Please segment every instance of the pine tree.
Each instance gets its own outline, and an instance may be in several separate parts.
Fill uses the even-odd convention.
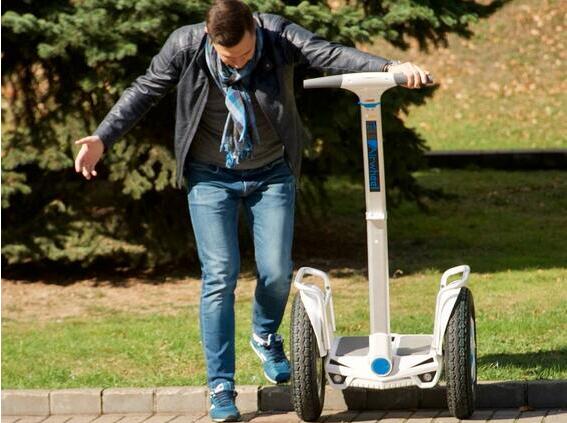
[[[175,188],[174,161],[171,150],[174,113],[174,95],[169,95],[103,158],[96,182],[86,182],[73,172],[74,140],[91,133],[123,91],[147,66],[170,32],[182,25],[202,21],[210,2],[195,0],[29,0],[4,2],[2,21],[3,44],[2,105],[2,230],[3,234],[2,259],[9,264],[53,262],[89,264],[106,261],[114,266],[147,267],[168,263],[186,262],[193,247],[184,192]],[[369,0],[347,3],[333,10],[323,1],[250,0],[254,10],[281,14],[333,41],[349,45],[381,37],[402,48],[408,36],[417,39],[424,48],[430,43],[443,43],[449,31],[466,35],[469,22],[491,12],[495,6],[482,6],[469,1],[433,0]],[[299,101],[307,123],[317,141],[306,153],[305,179],[318,182],[318,175],[359,172],[358,143],[352,135],[358,131],[359,119],[351,97],[343,92],[328,92],[312,95],[299,91]],[[388,184],[396,198],[416,198],[421,191],[410,174],[420,163],[425,146],[422,140],[396,117],[396,113],[410,104],[422,101],[425,94],[412,92],[391,98],[384,121],[386,139]],[[298,73],[298,80],[313,73],[305,70]]]

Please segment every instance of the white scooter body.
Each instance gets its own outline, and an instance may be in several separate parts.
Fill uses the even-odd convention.
[[[387,224],[380,98],[384,91],[400,84],[403,74],[377,73],[358,73],[311,79],[304,82],[305,88],[342,88],[354,92],[360,99],[363,141],[368,254],[370,315],[370,334],[366,336],[335,337],[335,322],[330,281],[325,272],[307,267],[300,268],[294,281],[316,336],[320,356],[325,357],[325,372],[328,383],[335,388],[359,387],[377,389],[387,389],[415,385],[421,388],[430,388],[437,384],[443,370],[443,341],[448,322],[461,289],[467,285],[470,269],[468,265],[454,267],[444,272],[441,279],[439,292],[437,296],[433,334],[402,335],[390,333],[388,275]],[[302,282],[305,276],[313,276],[322,280],[324,293],[317,285]]]

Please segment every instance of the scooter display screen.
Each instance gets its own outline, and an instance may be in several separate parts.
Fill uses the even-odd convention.
[[[367,151],[368,157],[369,190],[372,192],[380,192],[380,187],[379,166],[378,149],[377,126],[377,121],[367,121],[366,124]]]

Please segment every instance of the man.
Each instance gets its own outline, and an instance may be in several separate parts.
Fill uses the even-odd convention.
[[[234,292],[240,267],[237,230],[239,205],[243,206],[253,233],[257,278],[253,309],[253,331],[250,344],[263,363],[265,376],[273,383],[287,382],[290,377],[290,365],[285,355],[281,336],[277,334],[288,298],[293,267],[291,256],[295,201],[295,183],[300,172],[301,154],[306,136],[294,100],[293,75],[295,65],[304,64],[333,73],[368,71],[402,72],[408,76],[408,88],[417,88],[426,83],[426,72],[410,63],[400,64],[326,41],[282,17],[268,14],[253,14],[241,0],[216,0],[208,12],[206,22],[182,27],[172,33],[161,50],[153,59],[145,75],[139,77],[123,94],[92,136],[76,141],[81,146],[74,168],[88,180],[96,176],[95,166],[105,150],[128,131],[138,120],[172,88],[177,87],[177,107],[175,141],[178,184],[187,184],[189,208],[202,272],[200,321],[211,402],[210,416],[215,421],[236,421],[241,417],[235,405]]]

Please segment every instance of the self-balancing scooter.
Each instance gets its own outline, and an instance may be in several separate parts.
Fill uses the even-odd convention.
[[[301,267],[293,282],[299,292],[293,301],[291,323],[292,398],[295,411],[304,421],[318,420],[323,408],[326,381],[335,389],[354,387],[382,390],[416,385],[421,388],[431,388],[437,384],[444,370],[449,411],[457,418],[467,418],[473,413],[475,404],[476,376],[476,332],[473,297],[467,286],[470,270],[467,264],[451,268],[442,275],[436,304],[433,334],[417,334],[411,335],[390,333],[389,311],[388,264],[385,185],[380,99],[383,91],[406,82],[404,74],[376,73],[348,74],[304,80],[304,88],[344,88],[359,96],[362,121],[362,141],[364,165],[367,232],[370,321],[370,335],[334,337],[335,325],[331,285],[326,273],[310,267]],[[316,285],[302,282],[308,274],[323,281],[323,291]]]

